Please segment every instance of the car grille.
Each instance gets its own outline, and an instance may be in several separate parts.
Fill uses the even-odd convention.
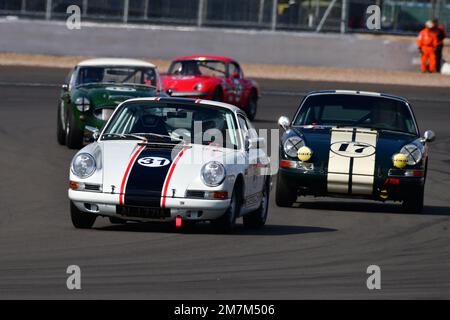
[[[94,191],[100,191],[100,185],[86,184],[85,183],[84,188],[85,190]]]
[[[162,219],[170,217],[170,209],[154,208],[139,207],[127,206],[116,206],[116,213],[123,216],[128,217],[142,218],[153,219]]]
[[[205,195],[205,192],[203,191],[193,190],[190,190],[186,191],[186,197],[189,198],[198,198],[203,199]]]

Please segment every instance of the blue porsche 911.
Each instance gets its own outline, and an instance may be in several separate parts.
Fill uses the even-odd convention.
[[[405,98],[385,94],[357,91],[328,90],[309,93],[303,100],[292,121],[284,116],[277,121],[285,131],[281,138],[279,171],[277,180],[276,197],[276,204],[283,207],[290,206],[302,195],[345,197],[369,199],[384,201],[401,201],[406,212],[417,213],[422,211],[424,199],[424,188],[427,174],[428,152],[428,143],[434,140],[435,136],[432,131],[426,131],[421,135],[410,104]]]

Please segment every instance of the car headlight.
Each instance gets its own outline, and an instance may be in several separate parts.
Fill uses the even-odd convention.
[[[77,108],[80,112],[84,112],[89,110],[90,108],[90,103],[89,99],[88,99],[84,97],[79,97],[75,100],[75,104]]]
[[[194,86],[194,90],[200,91],[201,89],[202,91],[203,85],[202,83],[198,83]]]
[[[71,168],[73,173],[80,178],[86,178],[90,176],[95,172],[96,168],[96,164],[95,160],[93,156],[87,153],[82,153],[78,155],[73,159]]]
[[[422,158],[422,153],[419,147],[414,144],[409,144],[405,146],[400,150],[400,153],[406,155],[407,157],[407,164],[410,165],[414,165],[418,163],[419,163]]]
[[[298,154],[298,150],[305,145],[304,140],[297,136],[294,136],[289,138],[284,142],[283,149],[284,147],[284,152],[290,157],[297,158]]]
[[[224,181],[226,174],[225,168],[220,162],[214,161],[212,161],[207,163],[202,167],[201,172],[201,177],[206,186],[214,187],[219,185]]]

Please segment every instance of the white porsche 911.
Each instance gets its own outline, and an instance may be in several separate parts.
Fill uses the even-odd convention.
[[[264,139],[259,137],[244,113],[236,107],[223,103],[204,100],[156,97],[131,99],[119,105],[101,133],[92,128],[95,141],[82,149],[75,155],[71,163],[69,195],[72,223],[77,228],[91,228],[98,216],[109,217],[112,223],[120,223],[128,221],[175,221],[176,227],[181,227],[184,221],[210,221],[221,230],[227,232],[234,228],[236,219],[242,215],[245,228],[256,228],[264,226],[267,216],[270,187],[269,159],[262,150]]]

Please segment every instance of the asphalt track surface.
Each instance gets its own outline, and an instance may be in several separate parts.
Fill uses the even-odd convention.
[[[69,216],[67,193],[69,161],[75,152],[58,145],[55,138],[56,108],[59,88],[55,85],[63,81],[67,70],[1,67],[0,75],[0,298],[139,298],[162,299],[254,299],[365,298],[387,299],[398,298],[450,298],[450,169],[450,93],[448,88],[429,88],[260,80],[263,92],[255,125],[259,128],[275,128],[279,115],[292,116],[303,94],[311,90],[333,88],[381,91],[401,95],[411,99],[421,129],[434,129],[437,137],[431,149],[424,213],[419,215],[401,213],[399,204],[385,204],[365,201],[339,200],[324,198],[301,198],[303,202],[295,208],[283,209],[276,206],[272,192],[267,226],[259,231],[245,231],[240,225],[234,235],[215,234],[206,223],[188,232],[177,232],[170,225],[152,224],[130,224],[115,227],[106,219],[98,219],[93,230],[77,230],[72,227]],[[66,268],[70,265],[79,265],[82,273],[82,289],[70,291],[66,288]],[[381,268],[381,290],[368,290],[366,286],[366,268],[373,263]]]

